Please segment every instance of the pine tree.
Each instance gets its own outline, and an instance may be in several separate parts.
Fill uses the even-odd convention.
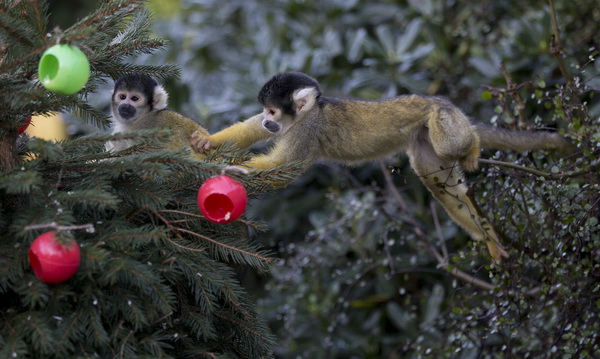
[[[31,114],[68,111],[99,127],[107,126],[107,114],[86,104],[86,95],[97,90],[100,84],[130,72],[141,72],[164,78],[179,74],[176,65],[148,66],[128,64],[127,57],[159,50],[165,43],[149,36],[148,24],[151,17],[140,0],[104,0],[97,10],[67,29],[48,29],[47,5],[42,1],[21,1],[3,0],[0,10],[0,273],[0,358],[132,357],[255,358],[269,357],[273,339],[263,321],[257,316],[252,302],[236,279],[233,265],[249,266],[259,272],[269,271],[269,255],[248,241],[248,233],[261,228],[245,219],[220,226],[207,221],[197,209],[196,192],[203,181],[219,172],[222,165],[217,161],[198,162],[187,158],[184,150],[167,152],[152,151],[169,133],[161,130],[137,135],[140,144],[120,153],[106,152],[104,143],[115,136],[99,134],[56,143],[20,135],[17,130]],[[91,76],[85,87],[76,95],[56,95],[44,89],[37,78],[37,66],[43,51],[56,43],[73,44],[83,50],[91,64]],[[32,271],[28,258],[29,247],[37,235],[57,229],[62,241],[75,240],[81,247],[81,265],[76,275],[64,283],[50,284],[40,281]],[[258,178],[240,178],[251,195],[265,189]]]

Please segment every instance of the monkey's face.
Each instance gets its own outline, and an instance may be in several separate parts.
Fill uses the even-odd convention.
[[[281,135],[285,133],[290,127],[292,125],[293,117],[284,113],[281,109],[277,108],[278,107],[265,106],[263,110],[263,117],[262,126],[268,131],[273,134]]]
[[[263,118],[262,125],[265,129],[274,134],[280,131],[283,128],[279,122],[282,118],[282,111],[277,108],[273,107],[264,107],[263,114]]]
[[[285,134],[295,124],[304,122],[304,120],[315,108],[318,113],[318,108],[315,106],[320,95],[320,89],[314,80],[311,80],[310,84],[315,86],[308,86],[304,83],[300,83],[299,87],[290,92],[289,86],[285,87],[285,91],[278,91],[276,87],[281,86],[277,81],[281,80],[281,77],[276,76],[266,84],[261,91],[258,97],[259,103],[263,104],[263,117],[262,126],[272,134],[281,135]]]
[[[148,100],[141,91],[118,89],[113,95],[112,108],[114,117],[124,123],[131,123],[150,112],[151,108]]]

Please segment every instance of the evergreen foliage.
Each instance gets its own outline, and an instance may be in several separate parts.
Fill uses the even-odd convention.
[[[163,40],[149,37],[150,15],[144,8],[144,2],[135,0],[102,1],[96,10],[67,29],[47,29],[47,6],[44,1],[3,1],[0,8],[0,109],[0,322],[0,358],[57,358],[74,357],[131,358],[135,357],[212,358],[268,358],[273,340],[266,325],[257,315],[249,298],[236,279],[235,266],[242,265],[263,273],[269,270],[271,260],[267,253],[248,241],[248,232],[261,230],[260,226],[243,219],[223,226],[210,223],[199,212],[196,202],[197,190],[205,179],[220,172],[219,157],[232,156],[231,161],[240,160],[242,153],[213,153],[214,161],[200,162],[190,160],[185,151],[157,151],[170,132],[161,130],[114,136],[100,134],[56,143],[16,134],[25,117],[57,111],[73,111],[92,124],[103,127],[108,115],[86,104],[86,95],[97,90],[100,84],[128,72],[143,72],[162,78],[179,74],[175,65],[137,65],[127,62],[131,56],[153,52],[165,46]],[[85,88],[76,96],[53,95],[42,87],[37,78],[37,65],[42,52],[57,42],[74,44],[84,51],[91,63],[92,75]],[[75,276],[62,284],[46,284],[36,278],[28,262],[27,250],[35,237],[48,230],[58,230],[63,240],[74,239],[82,249],[82,264]],[[105,152],[105,141],[133,137],[139,144],[118,153]],[[251,195],[266,188],[255,177],[242,179]]]

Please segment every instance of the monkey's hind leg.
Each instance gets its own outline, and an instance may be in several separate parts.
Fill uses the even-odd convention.
[[[458,160],[461,168],[467,171],[473,171],[477,169],[480,150],[480,140],[475,128],[461,110],[445,100],[437,99],[433,101],[436,105],[430,113],[427,122],[430,139],[436,154],[443,159],[453,162]]]
[[[499,262],[502,257],[508,258],[508,254],[500,244],[497,235],[489,223],[480,215],[468,196],[464,177],[455,162],[443,159],[437,155],[425,130],[409,148],[408,153],[411,165],[419,177],[436,199],[440,201],[452,219],[468,232],[476,240],[485,241],[489,252],[494,261]]]

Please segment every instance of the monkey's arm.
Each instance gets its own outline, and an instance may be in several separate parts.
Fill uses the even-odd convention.
[[[238,146],[239,149],[244,149],[261,140],[268,139],[274,135],[268,131],[262,126],[263,114],[261,113],[241,122],[237,123],[218,132],[212,135],[207,136],[203,133],[199,132],[192,134],[191,139],[191,145],[197,152],[203,152],[208,150],[213,147],[218,147],[230,142]]]
[[[264,171],[271,170],[277,167],[289,164],[301,165],[302,171],[308,168],[314,161],[313,151],[309,149],[313,144],[307,142],[305,147],[296,147],[295,143],[287,138],[276,142],[273,148],[267,153],[258,155],[253,157],[249,160],[240,164],[239,167],[256,171]],[[284,176],[284,179],[274,179],[275,176],[269,176],[265,181],[276,187],[285,187],[296,178],[292,176]]]
[[[245,162],[241,163],[241,166],[254,170],[258,171],[262,171],[269,170],[274,168],[285,164],[289,162],[286,149],[283,143],[279,142],[271,149],[269,153],[258,155],[253,157],[249,160]]]
[[[184,116],[174,111],[167,109],[154,111],[141,118],[132,125],[126,130],[134,132],[140,130],[161,128],[171,130],[172,133],[168,140],[161,146],[163,150],[178,150],[189,145],[188,140],[193,133],[205,137],[210,134],[202,126],[191,119]],[[204,158],[205,154],[192,153],[192,157],[199,160]]]

